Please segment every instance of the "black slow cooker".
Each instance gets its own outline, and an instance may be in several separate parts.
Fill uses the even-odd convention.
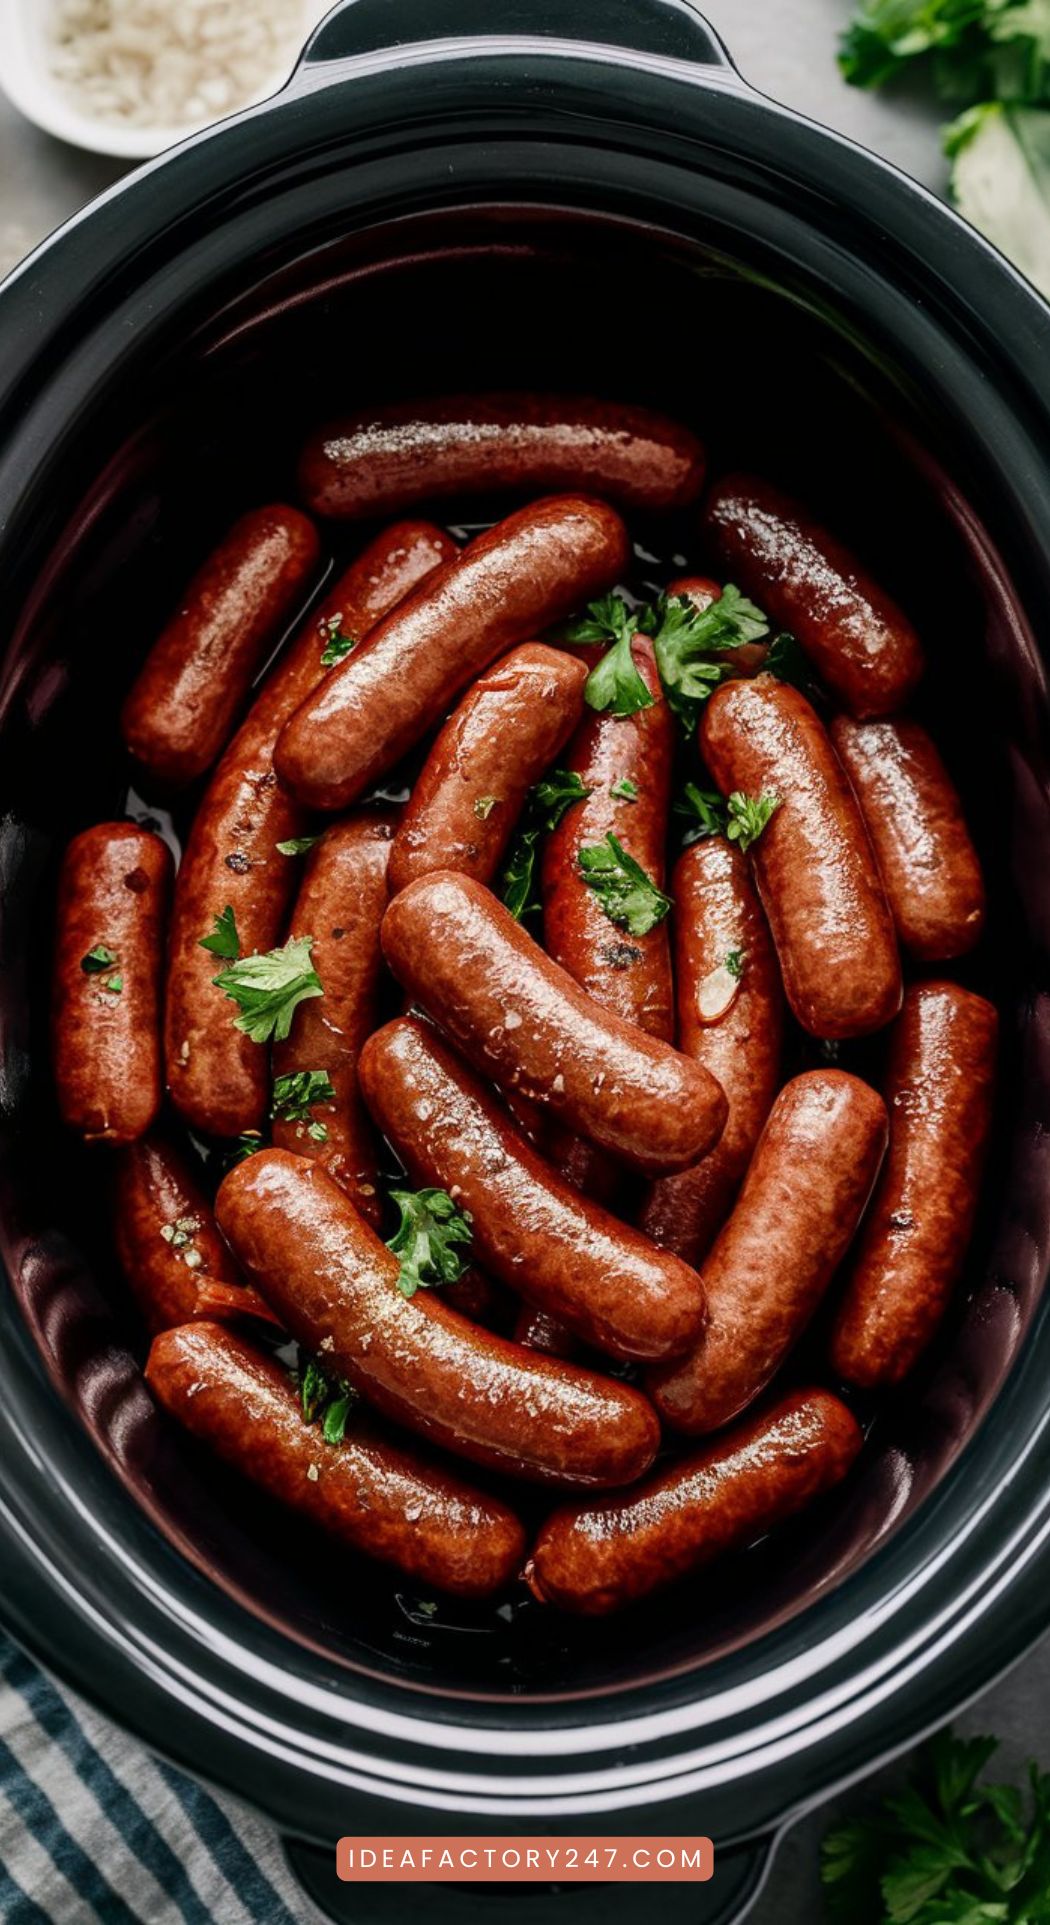
[[[342,0],[280,95],[150,164],[60,231],[0,291],[0,547],[6,644],[0,680],[0,1229],[5,1267],[0,1354],[0,1574],[5,1622],[40,1660],[173,1760],[255,1802],[281,1826],[305,1883],[356,1921],[394,1915],[399,1887],[337,1888],[331,1846],[345,1832],[710,1832],[721,1849],[713,1885],[664,1889],[660,1905],[697,1921],[737,1915],[787,1818],[948,1715],[1021,1651],[1050,1618],[1050,1318],[1042,1298],[1050,1238],[1050,825],[1045,656],[1050,588],[1050,314],[1027,284],[952,214],[885,164],[751,92],[686,0]],[[701,428],[715,460],[760,466],[812,498],[916,616],[933,663],[926,703],[962,786],[993,888],[989,936],[969,978],[1000,1004],[1006,1036],[996,1144],[981,1227],[956,1311],[922,1374],[875,1410],[861,1472],[799,1527],[619,1623],[569,1625],[523,1600],[486,1613],[433,1601],[326,1548],[223,1475],[161,1420],[140,1380],[141,1336],[122,1294],[105,1216],[102,1160],[62,1141],[49,1092],[45,1018],[55,853],[76,829],[125,808],[128,779],[115,728],[118,698],[186,569],[237,505],[284,492],[303,427],[342,407],[454,388],[533,385],[588,390],[663,406]],[[533,1917],[535,1892],[433,1889],[433,1918]],[[628,1885],[600,1894],[602,1916],[636,1918],[640,1893]],[[571,1889],[542,1894],[550,1924],[585,1902]]]

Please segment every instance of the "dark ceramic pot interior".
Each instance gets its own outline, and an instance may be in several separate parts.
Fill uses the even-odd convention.
[[[856,1570],[934,1490],[987,1412],[1026,1334],[1050,1226],[1050,1198],[1036,1189],[1032,1121],[1040,1103],[1038,1013],[1031,993],[1044,964],[1033,930],[1045,929],[1044,768],[1032,764],[1031,722],[1042,700],[1037,659],[988,534],[979,472],[945,419],[928,419],[923,393],[873,344],[700,242],[573,215],[490,211],[411,222],[268,262],[257,285],[170,344],[164,363],[116,381],[98,398],[87,447],[70,439],[85,490],[62,541],[32,559],[42,591],[19,625],[3,674],[4,756],[2,993],[6,1138],[0,1181],[4,1254],[29,1325],[57,1390],[153,1525],[247,1611],[335,1662],[405,1683],[492,1695],[606,1692],[693,1666],[747,1644]],[[116,732],[119,699],[189,566],[237,511],[291,490],[295,447],[305,427],[335,408],[434,390],[503,385],[574,387],[656,403],[699,427],[715,465],[756,465],[811,499],[916,617],[931,665],[922,705],[962,789],[991,883],[990,935],[959,973],[1001,1007],[1004,1033],[1000,1120],[978,1233],[955,1310],[920,1375],[889,1403],[853,1403],[870,1430],[865,1457],[849,1484],[796,1527],[620,1622],[576,1625],[519,1598],[478,1611],[412,1594],[395,1578],[323,1543],[208,1459],[157,1415],[139,1376],[145,1340],[118,1273],[107,1218],[106,1154],[81,1150],[59,1131],[49,1090],[46,1015],[52,892],[59,850],[75,829],[124,810],[130,775]],[[671,529],[637,527],[639,583],[700,557],[691,520]],[[790,1365],[791,1378],[827,1380],[819,1326]],[[192,804],[149,793],[130,805],[183,829]],[[841,1063],[877,1074],[879,1044],[843,1048]],[[349,553],[355,537],[334,533],[332,563]],[[465,524],[487,518],[483,502],[462,508]],[[817,1059],[796,1041],[794,1067]]]

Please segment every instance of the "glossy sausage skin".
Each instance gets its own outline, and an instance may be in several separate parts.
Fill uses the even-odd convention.
[[[726,1104],[720,1087],[703,1067],[602,1008],[548,957],[492,894],[466,877],[447,872],[420,879],[392,901],[383,923],[383,951],[398,980],[430,1012],[484,1074],[540,1104],[572,1130],[642,1170],[655,1172],[687,1166],[715,1144],[725,1122]]]
[[[141,1137],[154,1121],[161,1099],[160,997],[165,930],[172,875],[172,855],[160,837],[127,821],[95,825],[76,837],[65,852],[59,878],[52,1003],[52,1049],[58,1101],[63,1121],[87,1140],[123,1145]],[[83,960],[101,945],[116,959],[96,970],[84,971]]]
[[[887,1159],[849,1273],[832,1334],[831,1355],[835,1370],[847,1381],[868,1389],[898,1384],[906,1376],[935,1333],[962,1267],[973,1227],[992,1118],[998,1019],[989,1002],[951,982],[923,982],[910,987],[892,1036],[885,1090],[890,1119],[890,1144]]]
[[[753,475],[732,475],[719,482],[708,497],[704,523],[726,574],[754,598],[776,624],[793,632],[825,683],[851,715],[863,718],[888,714],[906,704],[923,671],[922,649],[913,627],[896,604],[870,578],[853,555],[797,503]]]
[[[397,821],[390,813],[359,814],[330,828],[311,854],[290,924],[291,936],[313,936],[311,960],[323,986],[323,996],[304,1002],[296,1009],[288,1039],[273,1046],[273,1077],[325,1070],[334,1088],[335,1102],[311,1106],[310,1121],[273,1119],[273,1141],[277,1146],[318,1160],[373,1225],[380,1221],[376,1144],[356,1081],[359,1052],[377,1023],[381,966],[380,927],[387,900],[387,870]],[[311,1134],[311,1129],[324,1129],[324,1141]]]
[[[832,1069],[805,1073],[788,1083],[777,1098],[756,1149],[737,1203],[704,1264],[709,1323],[690,1356],[650,1372],[649,1389],[666,1424],[691,1436],[712,1431],[732,1420],[765,1389],[818,1305],[857,1228],[885,1153],[888,1131],[886,1108],[877,1093],[853,1076]]]
[[[219,764],[196,815],[177,878],[168,966],[165,1048],[169,1089],[176,1108],[192,1127],[208,1135],[231,1136],[262,1128],[270,1089],[268,1053],[234,1027],[235,1007],[212,982],[221,969],[217,958],[199,945],[227,904],[233,908],[244,954],[268,951],[282,941],[288,911],[301,874],[297,861],[278,852],[277,843],[299,837],[308,826],[304,813],[278,785],[273,766],[274,745],[282,723],[327,672],[321,660],[335,623],[348,635],[363,635],[391,606],[455,550],[452,542],[429,524],[410,523],[390,528],[368,545],[309,619],[289,652],[275,667]]]
[[[114,1190],[114,1233],[118,1258],[151,1333],[206,1316],[221,1322],[228,1316],[252,1314],[270,1321],[272,1316],[255,1291],[245,1285],[218,1230],[210,1207],[180,1154],[162,1138],[152,1134],[121,1149],[116,1159]]]
[[[932,739],[919,724],[906,718],[861,722],[838,716],[831,724],[831,739],[852,785],[866,823],[901,943],[921,962],[949,961],[973,949],[984,927],[985,895],[981,868],[965,822],[959,797]]]
[[[577,856],[582,847],[600,844],[611,831],[659,889],[665,887],[666,845],[676,724],[663,694],[650,639],[638,635],[631,646],[635,666],[654,699],[651,705],[623,718],[587,709],[564,763],[591,793],[570,807],[545,841],[542,864],[543,939],[550,956],[603,1007],[665,1042],[674,1040],[674,1012],[667,921],[662,921],[644,935],[635,936],[611,921],[581,873]],[[614,796],[611,789],[625,779],[637,786],[637,801]]]
[[[362,1088],[373,1115],[406,1164],[414,1183],[445,1188],[471,1217],[476,1259],[495,1277],[578,1332],[587,1342],[617,1358],[646,1360],[680,1354],[698,1337],[704,1317],[703,1288],[696,1274],[670,1253],[660,1252],[602,1208],[572,1189],[517,1132],[500,1105],[425,1023],[402,1018],[376,1033],[365,1047],[360,1066]]]
[[[630,508],[654,512],[688,505],[698,497],[704,478],[704,451],[685,427],[647,408],[618,405],[584,396],[510,392],[454,396],[379,408],[327,427],[307,444],[299,469],[303,496],[320,515],[362,517],[400,512],[418,503],[458,496],[509,492],[528,496],[562,490],[592,492]]]
[[[280,778],[302,803],[325,810],[345,807],[389,770],[445,712],[459,692],[504,652],[560,620],[612,586],[627,567],[630,551],[626,529],[613,508],[585,496],[549,497],[508,517],[477,539],[406,600],[294,715],[279,737],[275,763]]]
[[[675,969],[679,1048],[703,1064],[726,1091],[729,1118],[717,1146],[692,1169],[657,1180],[649,1189],[637,1221],[645,1235],[699,1268],[728,1214],[777,1091],[783,1026],[783,999],[779,970],[768,929],[751,880],[748,862],[736,846],[720,836],[694,842],[679,859],[673,877]],[[733,958],[738,978],[727,969],[726,957]]]
[[[509,653],[475,682],[440,733],[415,784],[396,839],[390,863],[390,889],[393,894],[423,874],[453,868],[485,884],[494,877],[531,787],[557,758],[582,714],[586,666],[568,653],[531,642]]]
[[[680,1459],[626,1494],[591,1504],[559,1507],[542,1527],[525,1575],[537,1598],[573,1613],[594,1616],[616,1611],[759,1539],[845,1477],[862,1447],[861,1431],[846,1407],[826,1390],[797,1391],[737,1427],[704,1450]]]
[[[240,1262],[297,1340],[386,1414],[441,1446],[491,1468],[536,1481],[567,1485],[609,1486],[641,1475],[655,1456],[659,1433],[654,1413],[640,1393],[593,1373],[540,1356],[474,1325],[444,1303],[438,1290],[423,1288],[407,1299],[398,1289],[399,1262],[319,1166],[281,1151],[263,1151],[230,1171],[219,1190],[216,1215]]]
[[[352,1412],[343,1444],[327,1445],[318,1425],[306,1424],[290,1373],[231,1331],[214,1324],[200,1323],[168,1331],[155,1338],[147,1364],[146,1379],[163,1408],[224,1460],[272,1496],[355,1549],[395,1567],[412,1579],[467,1598],[487,1597],[506,1586],[519,1570],[524,1541],[521,1524],[504,1504],[372,1432],[356,1412]]]
[[[122,731],[129,750],[152,775],[172,784],[188,783],[210,766],[223,747],[253,677],[306,592],[319,560],[319,540],[313,524],[294,508],[277,505],[257,510],[239,520],[185,591],[178,610],[152,648],[122,708]]]
[[[751,854],[759,890],[775,943],[788,1001],[802,1028],[819,1037],[842,1040],[884,1027],[901,1008],[902,980],[894,926],[863,820],[828,736],[812,706],[798,690],[765,674],[753,679],[728,682],[715,691],[706,708],[700,734],[702,753],[722,793],[777,794],[782,800]]]

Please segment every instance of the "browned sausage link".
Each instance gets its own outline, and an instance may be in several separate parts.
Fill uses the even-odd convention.
[[[425,1288],[406,1299],[398,1287],[400,1264],[319,1166],[281,1151],[264,1151],[230,1171],[219,1191],[216,1207],[219,1223],[240,1261],[297,1339],[385,1413],[440,1445],[480,1463],[531,1480],[568,1485],[611,1486],[642,1474],[654,1457],[660,1432],[653,1412],[640,1393],[591,1372],[541,1356],[474,1326]]]
[[[114,1231],[118,1258],[151,1333],[207,1315],[222,1321],[225,1315],[254,1315],[272,1321],[272,1315],[255,1291],[245,1285],[218,1230],[211,1208],[179,1153],[162,1138],[151,1135],[120,1150],[116,1162],[114,1190]]]
[[[769,654],[769,643],[763,640],[739,645],[725,652],[720,659],[725,677],[751,676],[761,671]],[[722,597],[722,587],[709,577],[697,576],[678,577],[667,584],[666,593],[668,597],[689,600],[701,613]]]
[[[894,927],[869,840],[855,800],[823,725],[803,694],[768,675],[749,681],[733,681],[719,688],[708,702],[701,728],[701,750],[722,793],[776,794],[781,800],[752,855],[760,896],[771,927],[789,1004],[802,1027],[821,1038],[839,1039],[867,1033],[887,1024],[901,1007],[902,981]]]
[[[58,1103],[64,1122],[91,1142],[128,1143],[143,1135],[156,1117],[161,1097],[160,996],[165,927],[173,862],[167,846],[158,836],[127,821],[100,824],[80,833],[66,850],[59,877],[52,1005],[52,1048]]]
[[[686,1359],[650,1372],[650,1391],[666,1423],[690,1435],[716,1430],[743,1411],[766,1387],[817,1307],[856,1230],[885,1152],[888,1130],[885,1106],[876,1092],[850,1074],[829,1070],[808,1072],[790,1081],[779,1095],[760,1138],[738,1201],[703,1266],[710,1318],[698,1346]]]
[[[645,1234],[699,1268],[730,1209],[777,1091],[783,1021],[783,1000],[778,966],[767,926],[752,885],[746,858],[724,838],[715,837],[694,843],[679,859],[673,878],[676,989],[679,1048],[705,1065],[726,1092],[729,1110],[725,1131],[713,1151],[690,1170],[658,1180],[649,1190],[637,1222]]]
[[[152,1391],[170,1414],[232,1466],[271,1495],[354,1548],[396,1568],[415,1580],[466,1597],[487,1597],[512,1581],[519,1567],[525,1539],[519,1521],[506,1506],[453,1474],[378,1436],[353,1412],[342,1444],[328,1445],[317,1426],[305,1423],[297,1394],[287,1371],[225,1327],[200,1322],[155,1337],[145,1372]]]
[[[725,1123],[726,1103],[720,1087],[703,1067],[602,1008],[551,960],[489,891],[465,877],[446,872],[419,880],[392,901],[383,923],[383,950],[396,976],[494,1081],[542,1104],[575,1131],[643,1170],[654,1172],[684,1167],[712,1147]]]
[[[357,1061],[363,1044],[376,1025],[381,965],[380,927],[387,900],[387,869],[396,823],[390,814],[360,815],[330,828],[312,853],[290,923],[292,936],[313,936],[312,962],[323,986],[323,996],[299,1005],[288,1038],[273,1047],[274,1078],[325,1071],[335,1092],[334,1101],[315,1103],[296,1119],[274,1114],[273,1142],[280,1147],[318,1159],[372,1224],[380,1222],[376,1145],[357,1084]]]
[[[732,475],[719,482],[708,497],[704,522],[728,577],[740,584],[779,625],[793,632],[825,682],[852,715],[863,717],[888,714],[905,703],[922,675],[923,659],[919,638],[899,607],[871,579],[853,555],[797,503],[753,475]]]
[[[660,1251],[593,1202],[571,1189],[516,1131],[501,1106],[425,1023],[403,1018],[376,1032],[361,1055],[360,1076],[366,1101],[418,1184],[444,1187],[470,1215],[477,1260],[498,1279],[572,1327],[597,1348],[619,1358],[651,1359],[679,1354],[699,1336],[704,1314],[702,1283],[697,1275],[672,1254]]]
[[[123,737],[132,754],[155,776],[173,783],[189,782],[208,768],[222,749],[254,675],[303,596],[319,559],[319,540],[313,524],[297,510],[279,505],[258,510],[240,519],[184,592],[180,607],[152,648],[125,702],[122,713]]]
[[[870,836],[901,943],[923,962],[949,961],[969,951],[979,939],[984,925],[985,895],[980,863],[967,829],[959,797],[933,741],[919,724],[904,718],[859,723],[840,716],[831,723],[831,739],[853,787]]]
[[[534,1595],[569,1612],[595,1616],[619,1610],[765,1535],[846,1476],[864,1440],[848,1409],[826,1390],[796,1392],[740,1425],[701,1452],[683,1457],[627,1494],[582,1506],[562,1506],[543,1525],[525,1575]]]
[[[630,550],[625,526],[611,507],[586,497],[566,496],[545,499],[495,525],[406,600],[300,709],[282,731],[274,761],[281,779],[304,804],[324,809],[343,808],[396,763],[444,713],[457,694],[503,652],[557,622],[616,582],[627,566]]]
[[[273,766],[274,745],[281,725],[327,672],[321,658],[334,637],[360,638],[398,599],[456,550],[453,543],[429,524],[409,523],[390,528],[369,544],[307,621],[287,656],[278,663],[220,762],[194,820],[177,879],[168,966],[165,1042],[168,1083],[175,1106],[191,1126],[210,1135],[233,1136],[263,1126],[270,1078],[267,1052],[234,1027],[235,1007],[214,984],[219,959],[199,945],[228,904],[234,911],[243,954],[266,952],[280,942],[299,873],[295,861],[279,852],[277,844],[300,836],[307,825],[304,813],[278,785]]]
[[[420,876],[439,869],[455,869],[487,883],[498,868],[530,788],[561,752],[582,711],[586,666],[565,652],[531,642],[510,653],[476,681],[440,733],[415,784],[396,839],[390,863],[390,889],[393,894]]]
[[[299,469],[303,496],[321,515],[363,517],[398,512],[414,504],[457,496],[512,492],[524,496],[565,489],[593,492],[631,508],[658,511],[687,505],[698,497],[704,478],[704,450],[693,434],[678,423],[648,408],[615,404],[584,396],[514,392],[445,397],[378,408],[327,427],[307,444]]]
[[[845,1380],[867,1388],[895,1385],[905,1377],[937,1330],[962,1267],[973,1226],[992,1117],[998,1024],[995,1009],[985,999],[949,982],[924,982],[910,987],[893,1033],[884,1093],[890,1116],[890,1146],[885,1166],[853,1260],[833,1331],[831,1353],[835,1369]]]
[[[543,937],[548,952],[602,1007],[668,1043],[675,1035],[668,927],[664,921],[637,937],[610,920],[597,894],[588,885],[579,864],[580,849],[601,843],[612,832],[659,889],[664,886],[671,776],[676,726],[663,694],[650,639],[638,635],[631,646],[634,663],[654,701],[626,718],[587,710],[564,762],[590,793],[569,809],[546,839],[542,865]],[[635,799],[613,792],[626,781],[637,793]]]

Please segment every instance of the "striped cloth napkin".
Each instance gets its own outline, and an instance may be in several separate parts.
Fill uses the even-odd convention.
[[[0,1920],[3,1925],[300,1925],[322,1925],[321,1915],[291,1878],[273,1827],[233,1800],[216,1796],[155,1757],[72,1694],[53,1683],[17,1648],[0,1633]]]

